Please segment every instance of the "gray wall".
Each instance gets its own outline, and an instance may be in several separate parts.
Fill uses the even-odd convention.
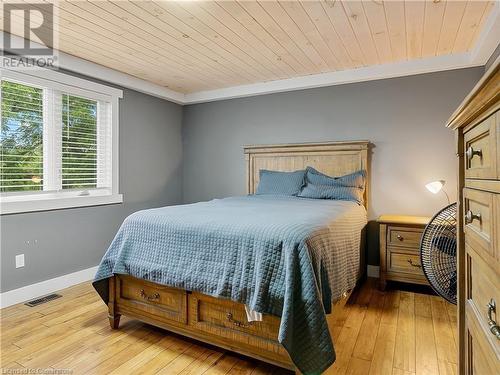
[[[446,188],[452,200],[456,197],[456,184],[454,140],[453,132],[444,127],[446,120],[482,75],[483,67],[352,84],[192,105],[185,108],[183,119],[183,181],[184,203],[245,193],[245,167],[242,145],[257,144],[367,139],[373,142],[371,190],[369,216],[372,220],[379,215],[389,213],[419,215],[430,215],[447,203],[444,195],[433,195],[424,188],[426,182],[444,178],[447,182]],[[368,257],[369,264],[378,264],[377,231],[372,223],[369,240],[372,245]]]
[[[1,291],[3,292],[94,266],[98,264],[123,219],[130,213],[141,209],[180,203],[182,198],[182,144],[181,137],[182,107],[175,104],[130,90],[125,89],[123,98],[120,102],[120,162],[120,192],[124,194],[124,204],[10,215],[2,216],[0,220],[1,230]],[[15,254],[25,253],[26,266],[15,270]]]
[[[447,118],[480,77],[484,69],[477,68],[386,80],[238,99],[188,106],[183,109],[178,105],[130,90],[125,90],[120,105],[120,192],[124,194],[124,204],[2,216],[0,220],[1,232],[1,293],[10,290],[94,266],[98,263],[122,221],[129,213],[145,208],[244,194],[245,169],[242,148],[243,144],[255,144],[360,139],[368,139],[374,143],[372,162],[373,170],[370,217],[374,218],[381,213],[430,214],[446,203],[443,197],[430,195],[423,186],[425,182],[440,178],[446,179],[448,192],[454,199],[455,181],[455,164],[453,134],[442,126]],[[368,263],[378,263],[377,228],[372,222],[369,227]],[[25,268],[15,269],[15,254],[25,253],[26,264]]]

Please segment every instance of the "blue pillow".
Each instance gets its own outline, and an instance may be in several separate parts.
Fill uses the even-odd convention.
[[[256,192],[257,195],[275,195],[296,196],[301,190],[305,182],[305,170],[300,170],[292,172],[287,172],[264,170],[260,170],[260,180]]]
[[[339,177],[331,177],[327,175],[322,173],[311,167],[306,167],[306,179],[307,183],[311,183],[315,185],[337,186],[341,186],[356,187],[364,189],[365,185],[366,173],[363,169],[356,172],[346,175]]]
[[[306,172],[306,178],[307,184],[299,194],[299,197],[318,199],[326,199],[347,200],[354,201],[360,204],[363,204],[363,196],[365,187],[366,173],[364,170],[357,171],[351,174],[339,177],[330,177],[318,171],[311,167],[307,167]]]
[[[335,186],[319,185],[307,184],[299,194],[298,196],[304,198],[321,199],[342,200],[353,201],[359,204],[363,204],[363,192],[360,188],[341,186]]]

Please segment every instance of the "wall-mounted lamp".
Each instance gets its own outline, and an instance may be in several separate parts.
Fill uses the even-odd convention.
[[[441,191],[445,194],[448,202],[448,204],[450,204],[450,200],[448,195],[444,189],[443,188],[445,184],[445,180],[436,180],[438,181],[434,181],[427,184],[425,186],[428,190],[434,194],[437,194]]]

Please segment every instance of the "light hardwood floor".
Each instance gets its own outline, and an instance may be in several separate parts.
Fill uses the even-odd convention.
[[[33,308],[21,304],[1,310],[1,368],[43,368],[68,369],[73,374],[114,374],[119,375],[134,374],[289,374],[284,370],[188,339],[124,317],[119,330],[113,331],[108,326],[107,309],[88,282],[59,292],[64,297]],[[368,280],[351,298],[345,308],[336,313],[334,340],[337,350],[337,362],[328,374],[389,374],[408,375],[412,374],[447,375],[456,373],[456,351],[457,344],[455,307],[436,296],[392,289],[383,292],[377,291],[375,280]]]

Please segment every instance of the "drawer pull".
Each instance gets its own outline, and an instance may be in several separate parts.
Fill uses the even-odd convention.
[[[226,318],[227,316],[227,320],[237,327],[246,328],[250,327],[252,324],[252,322],[247,323],[249,324],[244,324],[246,323],[234,319],[232,313],[227,313]]]
[[[404,237],[399,234],[395,237],[400,241],[403,241],[404,239]]]
[[[141,297],[146,300],[151,302],[152,301],[157,301],[161,298],[160,297],[159,293],[155,293],[151,295],[147,295],[147,293],[143,290],[145,289],[141,289],[140,294]]]
[[[423,267],[419,264],[413,263],[412,259],[408,259],[407,262],[413,267],[420,268]]]
[[[471,210],[468,210],[465,215],[465,220],[466,224],[470,224],[471,223],[475,220],[481,221],[481,215],[480,213],[476,214],[473,214]]]
[[[469,146],[466,151],[465,153],[468,161],[472,160],[472,158],[476,155],[482,157],[482,151],[481,149],[475,150],[471,147],[473,146]]]
[[[488,312],[488,324],[490,328],[491,333],[496,336],[497,339],[500,339],[500,328],[497,324],[495,320],[493,320],[492,314],[495,313],[496,315],[496,304],[494,299],[491,299],[489,303],[487,304]]]

